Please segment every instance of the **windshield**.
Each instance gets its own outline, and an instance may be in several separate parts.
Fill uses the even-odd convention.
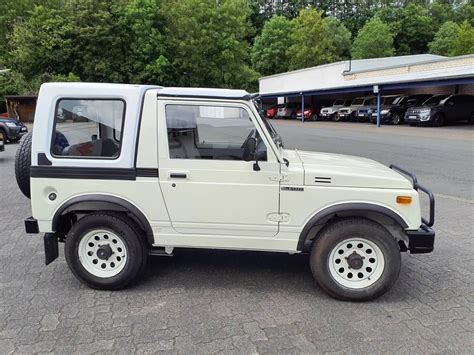
[[[357,98],[352,101],[352,105],[362,105],[364,103],[364,99],[362,98]]]
[[[344,105],[344,100],[335,100],[333,105],[335,106],[340,105]]]
[[[256,100],[252,100],[254,105],[256,109],[259,114],[262,121],[265,125],[266,129],[270,132],[272,139],[277,146],[278,147],[283,147],[283,143],[281,138],[273,126],[267,118],[264,112],[260,107]]]
[[[383,103],[385,105],[391,105],[395,103],[399,97],[397,96],[392,96],[388,97],[385,97]]]
[[[396,105],[401,103],[405,97],[403,96],[398,96],[400,97],[396,97],[396,98],[393,102],[392,104]]]
[[[437,95],[435,96],[434,96],[424,102],[423,105],[432,106],[438,105],[440,102],[448,97],[448,95]]]

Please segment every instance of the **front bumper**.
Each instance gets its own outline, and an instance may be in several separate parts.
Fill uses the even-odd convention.
[[[393,164],[389,167],[411,178],[413,183],[413,188],[418,191],[424,192],[429,197],[429,215],[428,219],[422,218],[421,224],[419,230],[411,230],[405,231],[409,241],[408,249],[412,254],[421,253],[428,253],[432,252],[434,248],[435,232],[431,227],[434,225],[435,217],[435,200],[434,195],[431,190],[418,183],[417,177],[413,174]]]
[[[416,123],[420,124],[427,123],[431,121],[431,115],[422,115],[424,116],[417,114],[406,114],[404,120],[408,123]]]
[[[389,113],[385,114],[381,114],[380,117],[380,122],[383,123],[387,123],[391,121],[391,114]],[[377,120],[377,113],[372,113],[371,117],[371,121],[374,122],[378,121]]]
[[[18,126],[14,127],[8,127],[7,131],[6,129],[7,136],[9,140],[13,140],[21,138],[24,135],[28,133],[28,130],[26,126]]]
[[[418,230],[414,231],[405,231],[409,241],[408,250],[413,254],[431,253],[434,249],[435,234],[434,230],[425,224],[422,224]]]

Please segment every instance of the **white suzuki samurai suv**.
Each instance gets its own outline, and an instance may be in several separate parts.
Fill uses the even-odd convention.
[[[401,261],[400,252],[428,253],[433,250],[434,197],[432,193],[418,183],[415,176],[395,166],[387,167],[369,159],[333,154],[285,150],[280,137],[259,109],[257,98],[244,91],[236,90],[162,87],[115,84],[70,83],[48,83],[41,86],[35,117],[34,133],[23,138],[17,154],[16,169],[18,183],[24,194],[31,197],[32,215],[25,220],[26,233],[44,233],[46,265],[58,257],[58,242],[65,242],[65,257],[70,268],[78,279],[94,289],[122,289],[143,272],[148,255],[172,254],[174,248],[205,248],[300,253],[308,252],[312,272],[319,285],[332,296],[344,300],[370,300],[386,292],[398,278]],[[430,199],[430,216],[428,221],[421,217],[419,191],[427,192]]]

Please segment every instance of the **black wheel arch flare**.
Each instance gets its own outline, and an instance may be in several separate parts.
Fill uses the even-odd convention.
[[[131,216],[142,230],[145,232],[147,240],[150,246],[154,244],[154,238],[151,226],[145,215],[133,204],[121,198],[113,196],[97,194],[90,194],[88,195],[78,196],[64,202],[54,215],[52,222],[52,229],[57,232],[61,225],[61,221],[64,216],[71,212],[87,213],[97,211],[108,211],[121,212]]]
[[[384,219],[389,219],[404,229],[408,228],[408,224],[406,222],[399,214],[385,207],[369,203],[342,203],[325,208],[314,215],[306,224],[300,234],[297,246],[297,251],[309,251],[311,239],[315,235],[314,230],[312,234],[313,227],[320,227],[316,232],[316,237],[320,230],[330,221],[335,218],[360,217],[374,220],[373,216],[378,216]]]

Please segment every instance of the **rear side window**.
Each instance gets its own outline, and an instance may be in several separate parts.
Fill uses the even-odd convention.
[[[68,99],[59,100],[56,107],[55,114],[55,121],[52,139],[52,144],[51,151],[53,156],[60,157],[89,158],[103,158],[114,159],[119,157],[120,153],[123,126],[125,114],[125,101],[118,99]]]

